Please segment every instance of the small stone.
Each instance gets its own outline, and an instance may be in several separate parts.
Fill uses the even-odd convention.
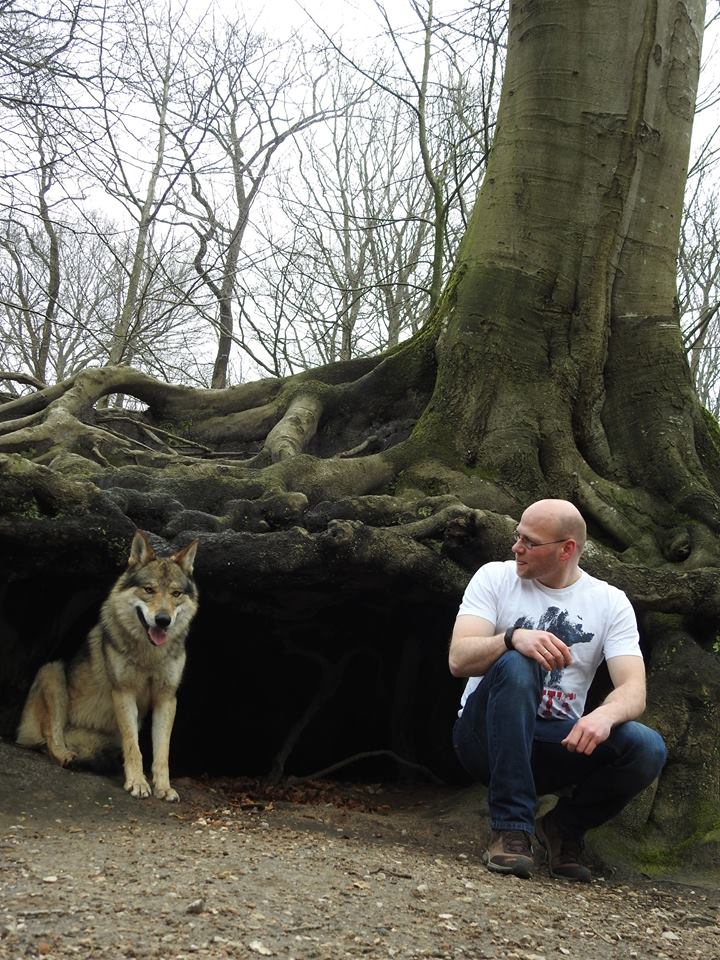
[[[672,931],[665,931],[661,933],[661,937],[669,941],[680,941],[681,937],[677,934]]]
[[[205,901],[202,899],[197,899],[188,904],[186,911],[187,914],[199,914],[203,912],[205,908]]]
[[[263,956],[272,956],[274,953],[259,940],[252,940],[248,945],[250,950]]]

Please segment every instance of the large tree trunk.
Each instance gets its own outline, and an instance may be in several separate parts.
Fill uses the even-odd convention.
[[[693,441],[698,411],[680,344],[675,307],[675,260],[700,48],[698,33],[703,7],[653,3],[626,5],[606,1],[586,3],[514,4],[503,97],[487,175],[455,269],[459,277],[452,322],[442,339],[435,407],[443,437],[447,417],[453,418],[457,457],[525,498],[550,489],[577,497],[605,528],[612,520],[602,501],[615,508],[620,495],[645,514],[631,487],[651,489],[684,510],[687,495],[717,503],[700,466]],[[637,539],[632,515],[614,524],[627,547]]]
[[[349,667],[389,655],[398,673],[391,687],[389,749],[436,738],[412,760],[426,760],[447,748],[456,688],[446,683],[446,640],[463,586],[478,563],[508,555],[513,526],[527,502],[548,495],[573,499],[588,518],[591,535],[584,566],[629,592],[638,612],[650,673],[650,716],[668,739],[671,760],[656,790],[642,797],[626,816],[647,869],[676,854],[717,857],[720,810],[720,762],[717,743],[720,662],[714,646],[720,612],[717,539],[720,432],[696,401],[682,350],[674,300],[674,264],[698,72],[704,2],[601,0],[511,3],[508,56],[497,132],[484,184],[453,271],[430,321],[416,338],[378,358],[333,365],[289,378],[206,392],[160,384],[130,369],[107,367],[0,407],[1,474],[8,518],[0,523],[5,565],[37,563],[37,551],[65,542],[85,516],[83,571],[105,551],[107,569],[119,562],[124,540],[136,523],[176,546],[199,534],[204,603],[230,614],[246,593],[243,626],[255,624],[254,650],[283,649],[282,661],[322,662],[347,710]],[[330,693],[311,672],[291,689],[295,712],[276,720],[273,772],[277,776]],[[139,415],[98,411],[97,401],[110,392],[129,393],[148,405]],[[424,657],[408,657],[407,635],[421,643]],[[352,689],[354,721],[368,697]]]

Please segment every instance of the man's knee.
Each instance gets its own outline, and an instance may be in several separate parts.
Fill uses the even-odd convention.
[[[646,779],[651,782],[659,775],[667,759],[667,750],[662,736],[656,731],[636,721],[629,721],[616,728],[613,732],[616,736],[617,745],[623,753],[630,758],[635,765],[644,771]]]
[[[505,685],[513,685],[519,688],[541,688],[544,674],[540,665],[535,661],[512,649],[501,656],[495,663],[492,668],[495,674],[494,680]]]

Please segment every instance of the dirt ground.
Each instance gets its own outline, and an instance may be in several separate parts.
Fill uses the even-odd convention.
[[[267,796],[249,781],[175,781],[181,804],[130,798],[116,779],[64,771],[43,757],[0,742],[0,958],[23,958],[219,958],[274,957],[301,960],[341,960],[345,958],[506,958],[510,960],[548,960],[568,956],[591,960],[720,958],[720,898],[715,887],[641,880],[621,884],[608,876],[580,886],[551,880],[542,867],[531,882],[489,874],[480,861],[487,827],[478,791],[443,788],[399,788],[311,784]]]

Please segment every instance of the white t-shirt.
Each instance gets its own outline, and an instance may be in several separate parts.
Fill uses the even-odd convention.
[[[512,627],[547,630],[571,647],[573,661],[570,666],[546,672],[538,716],[545,718],[579,719],[582,715],[588,689],[603,657],[607,660],[617,656],[641,656],[635,614],[625,594],[620,590],[582,571],[579,579],[568,588],[550,589],[537,581],[518,578],[514,560],[487,563],[474,574],[465,591],[458,615],[473,615],[489,621],[498,633]],[[483,677],[471,677],[467,683],[461,700],[460,713],[470,695],[481,681]]]

